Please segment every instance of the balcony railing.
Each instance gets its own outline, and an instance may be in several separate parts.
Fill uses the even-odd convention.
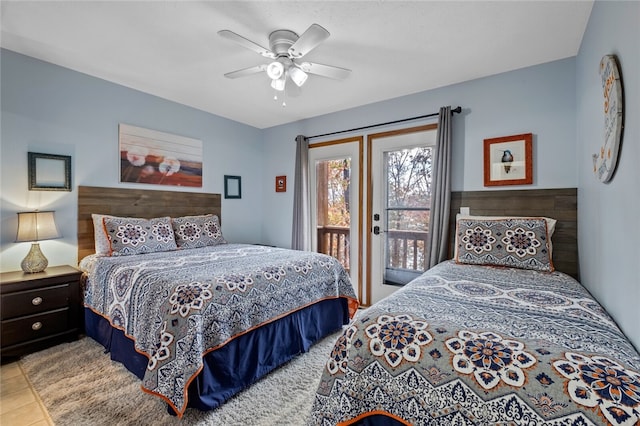
[[[317,238],[318,252],[326,254],[336,258],[343,266],[348,273],[350,270],[350,260],[349,251],[350,230],[348,227],[332,226],[323,226],[317,228]]]
[[[391,230],[387,232],[389,263],[386,268],[394,268],[418,271],[426,271],[426,252],[428,232],[418,231],[411,231]],[[349,243],[350,231],[348,227],[332,226],[322,226],[317,228],[317,232],[318,252],[330,255],[338,259],[348,272],[350,268]]]
[[[413,270],[418,271],[425,271],[426,267],[427,237],[429,232],[419,231],[387,230],[388,250],[388,263],[387,267]]]

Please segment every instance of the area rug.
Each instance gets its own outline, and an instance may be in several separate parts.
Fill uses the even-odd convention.
[[[340,333],[338,332],[325,338],[313,346],[308,353],[303,354],[266,376],[244,391],[238,394],[216,410],[205,412],[189,408],[181,420],[168,414],[165,403],[158,398],[143,392],[140,387],[140,381],[120,364],[110,360],[103,347],[91,339],[86,337],[74,342],[60,345],[24,357],[20,362],[21,367],[39,395],[56,426],[73,425],[206,425],[304,425],[307,421],[322,371],[332,347]]]

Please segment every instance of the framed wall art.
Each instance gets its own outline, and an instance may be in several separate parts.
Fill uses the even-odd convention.
[[[286,176],[276,176],[275,183],[275,191],[278,192],[286,192]]]
[[[126,182],[194,187],[202,187],[202,140],[190,138],[124,124],[119,124],[120,182]]]
[[[494,138],[484,140],[484,186],[520,185],[533,184],[532,167],[532,133],[516,135]]]
[[[601,59],[600,66],[600,72],[604,99],[603,106],[604,129],[603,144],[597,153],[593,154],[593,170],[599,180],[604,183],[609,182],[612,178],[615,172],[622,142],[622,137],[624,125],[624,95],[622,82],[618,65],[618,61],[616,55],[606,55]]]
[[[53,191],[71,191],[71,156],[58,155],[28,152],[28,190]]]
[[[241,199],[241,177],[237,176],[225,175],[224,178],[224,199]]]

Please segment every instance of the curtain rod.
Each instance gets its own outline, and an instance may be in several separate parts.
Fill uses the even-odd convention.
[[[439,112],[425,115],[417,116],[398,120],[375,124],[365,126],[346,130],[338,131],[307,137],[307,139],[311,139],[343,133],[351,132],[370,128],[410,121],[425,118],[437,116],[439,115]],[[462,108],[459,106],[451,110],[452,114],[455,113],[461,113]]]

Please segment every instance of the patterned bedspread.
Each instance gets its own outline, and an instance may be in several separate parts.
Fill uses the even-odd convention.
[[[322,254],[250,245],[226,244],[212,247],[130,256],[108,257],[89,257],[80,264],[89,273],[85,293],[85,305],[110,321],[113,326],[121,329],[135,341],[136,350],[148,356],[149,360],[142,385],[143,390],[166,399],[180,417],[186,408],[188,385],[201,369],[203,355],[223,345],[239,335],[324,299],[344,297],[348,299],[352,316],[357,307],[357,300],[345,269],[333,258]]]
[[[359,313],[337,342],[324,371],[314,402],[310,424],[324,425],[347,424],[378,414],[412,425],[591,425],[595,424],[640,425],[640,356],[600,306],[578,282],[563,274],[481,266],[460,265],[448,260],[429,271],[388,298]]]

